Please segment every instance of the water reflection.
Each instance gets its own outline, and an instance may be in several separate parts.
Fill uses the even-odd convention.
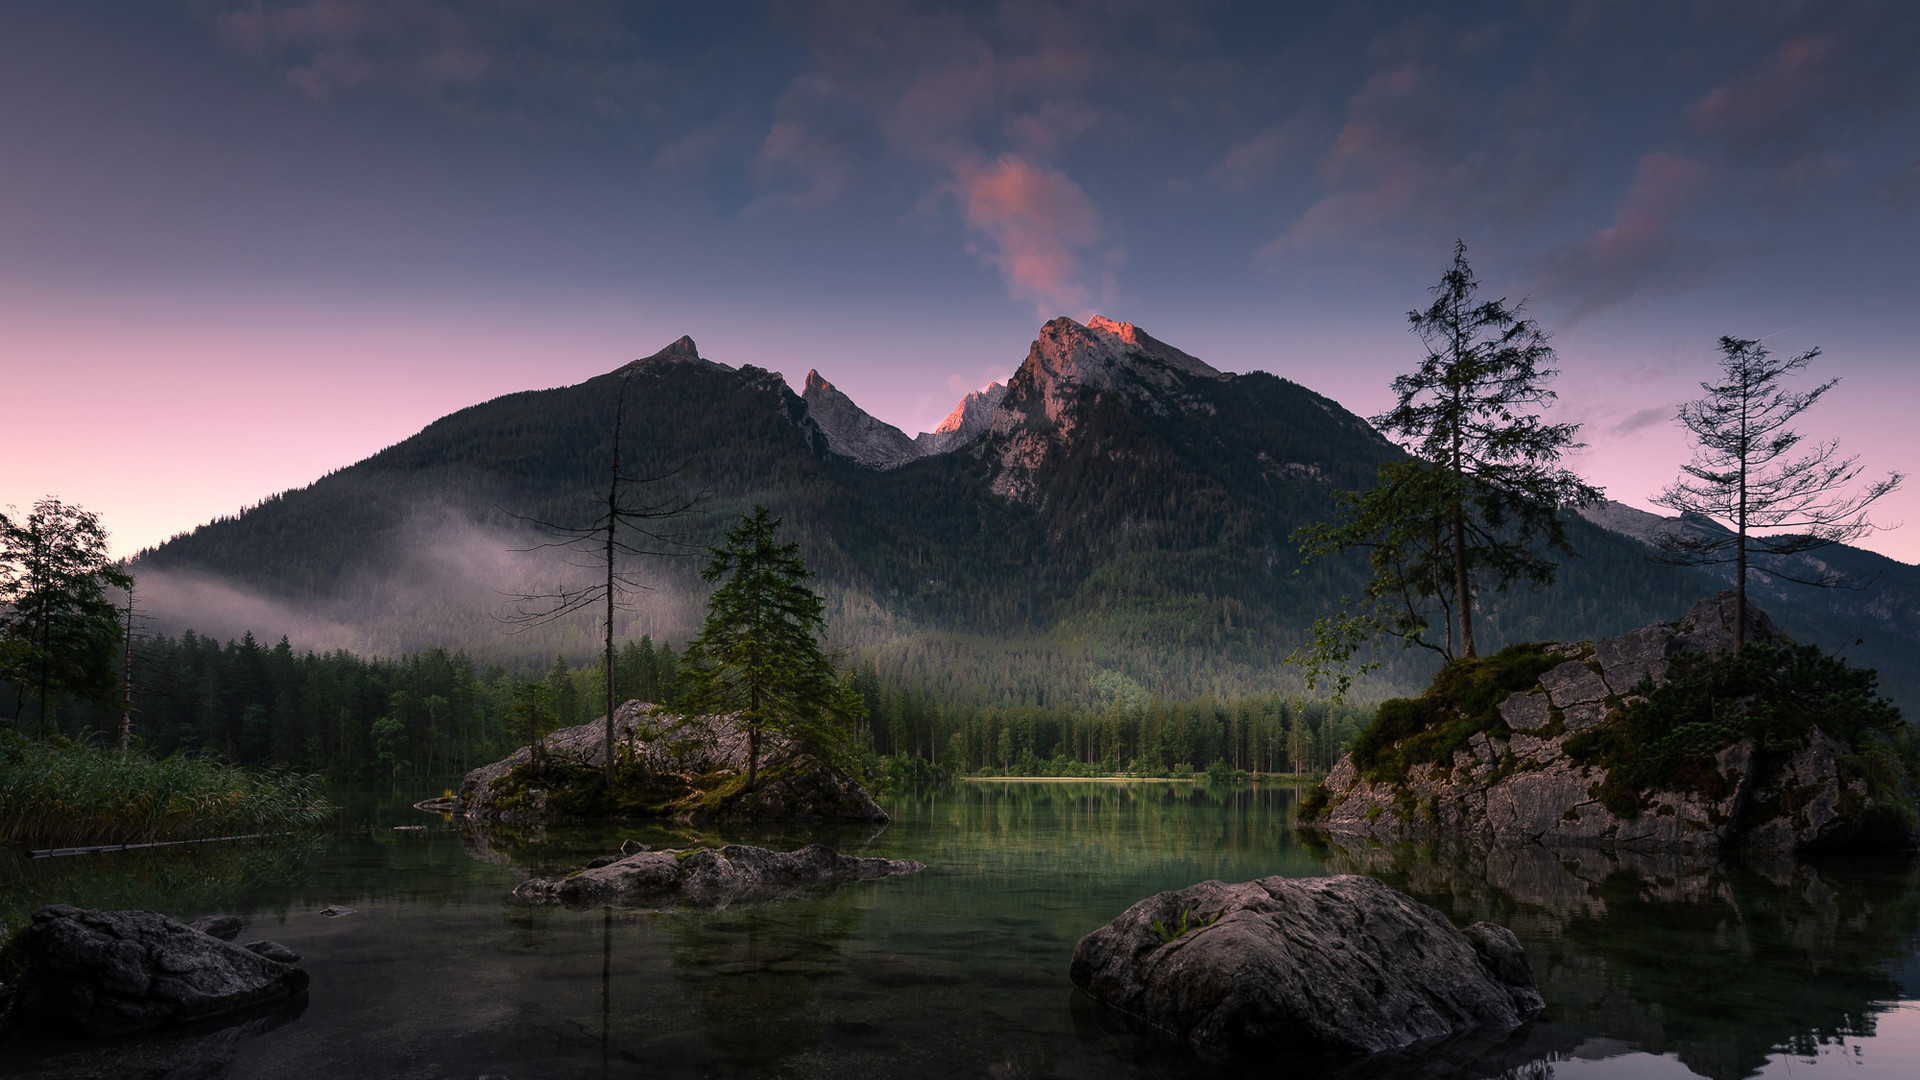
[[[1834,1040],[1874,1034],[1876,1015],[1904,995],[1896,970],[1913,954],[1920,923],[1920,873],[1908,858],[1713,864],[1679,857],[1540,847],[1492,850],[1455,842],[1382,844],[1327,844],[1327,869],[1374,875],[1445,911],[1458,922],[1489,918],[1510,925],[1526,944],[1554,1022],[1598,1033],[1649,1054],[1670,1054],[1696,1074],[1722,1080],[1754,1075],[1775,1052],[1809,1057]]]
[[[1602,852],[1486,851],[1464,845],[1308,843],[1292,830],[1293,789],[1153,784],[987,782],[903,789],[888,800],[888,829],[695,830],[661,823],[607,823],[544,829],[470,829],[410,809],[426,790],[337,790],[348,813],[328,834],[294,847],[116,854],[35,878],[0,873],[0,889],[16,908],[57,901],[158,909],[186,917],[226,909],[304,954],[314,981],[306,1011],[276,1027],[234,1029],[218,1051],[158,1060],[163,1040],[74,1049],[16,1042],[0,1053],[0,1075],[119,1075],[206,1063],[195,1075],[234,1077],[720,1076],[1199,1077],[1254,1075],[1595,1078],[1661,1071],[1723,1078],[1839,1060],[1838,1039],[1862,1062],[1920,1066],[1920,1044],[1876,1037],[1888,1003],[1907,996],[1896,969],[1919,975],[1920,882],[1908,860],[1731,867]],[[1549,1016],[1512,1035],[1458,1041],[1393,1059],[1304,1070],[1286,1061],[1222,1066],[1129,1027],[1070,988],[1065,973],[1076,940],[1147,894],[1204,880],[1346,872],[1377,875],[1464,922],[1487,917],[1513,927],[1529,950],[1549,1003]],[[631,838],[656,847],[740,841],[782,848],[816,840],[867,855],[920,859],[931,867],[919,876],[853,884],[832,894],[711,911],[642,912],[528,907],[506,899],[523,876],[563,874]],[[329,902],[360,909],[339,921],[316,914]]]

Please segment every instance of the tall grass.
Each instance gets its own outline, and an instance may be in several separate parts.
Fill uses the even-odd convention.
[[[320,777],[293,773],[252,772],[205,757],[178,754],[159,760],[136,753],[126,755],[87,744],[54,745],[35,743],[10,735],[0,737],[0,843],[33,847],[83,846],[193,839],[301,829],[326,821],[336,809],[322,797]]]

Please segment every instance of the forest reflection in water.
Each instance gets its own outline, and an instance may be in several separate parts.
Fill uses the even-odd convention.
[[[1358,872],[1380,877],[1463,922],[1486,917],[1512,926],[1528,949],[1550,1007],[1547,1017],[1515,1034],[1459,1041],[1404,1057],[1308,1070],[1342,1077],[1694,1074],[1725,1079],[1827,1061],[1920,1070],[1920,1047],[1874,1035],[1893,1003],[1913,996],[1920,883],[1908,859],[1732,866],[1596,852],[1488,851],[1462,845],[1311,841],[1291,829],[1292,788],[992,781],[903,789],[886,800],[895,822],[885,829],[706,829],[643,823],[476,830],[412,811],[404,789],[336,791],[348,814],[331,833],[271,855],[280,862],[188,865],[100,859],[78,878],[8,882],[7,904],[62,901],[156,908],[185,917],[228,909],[306,955],[314,986],[300,1012],[249,1028],[102,1047],[19,1039],[0,1056],[0,1075],[122,1075],[129,1064],[190,1063],[203,1075],[414,1076],[845,1075],[1130,1077],[1248,1075],[1247,1063],[1210,1063],[1131,1025],[1073,991],[1065,974],[1075,941],[1147,894],[1204,880]],[[712,911],[641,912],[524,907],[505,898],[518,879],[568,872],[629,838],[659,846],[751,842],[783,847],[816,839],[860,854],[921,859],[931,868],[917,877],[859,883],[826,895]],[[359,909],[340,921],[317,916],[329,902]],[[1277,1074],[1302,1075],[1296,1063],[1257,1063]]]

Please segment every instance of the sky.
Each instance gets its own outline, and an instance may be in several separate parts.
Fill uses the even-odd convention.
[[[1525,302],[1559,352],[1553,420],[1583,424],[1573,467],[1620,501],[1645,508],[1691,452],[1673,412],[1716,372],[1718,337],[1760,338],[1778,355],[1821,348],[1804,381],[1842,380],[1798,425],[1811,441],[1837,438],[1870,477],[1920,471],[1920,63],[1920,3],[1760,0],[1388,2],[651,3],[403,0],[163,0],[151,3],[0,3],[0,507],[54,496],[98,512],[122,555],[350,465],[458,408],[512,391],[577,383],[692,334],[707,358],[780,370],[797,389],[810,367],[907,434],[932,429],[965,393],[1012,374],[1047,317],[1126,319],[1225,371],[1274,371],[1370,416],[1392,406],[1391,379],[1421,359],[1406,323],[1462,240],[1487,296]],[[1870,549],[1920,562],[1920,479],[1878,503]]]

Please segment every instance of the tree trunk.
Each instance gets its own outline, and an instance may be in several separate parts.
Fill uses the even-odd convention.
[[[123,644],[123,692],[122,711],[118,735],[118,748],[121,755],[126,756],[130,748],[132,682],[131,661],[131,644],[133,628],[134,602],[133,588],[129,584],[125,633]]]
[[[757,762],[760,740],[760,723],[759,719],[760,699],[760,690],[756,687],[752,690],[750,700],[751,708],[747,725],[748,729],[749,755],[749,772],[746,786],[743,791],[753,791],[757,781]]]
[[[1459,616],[1461,656],[1471,658],[1477,656],[1472,622],[1471,599],[1464,533],[1465,529],[1460,510],[1456,509],[1452,529],[1456,596]]]

